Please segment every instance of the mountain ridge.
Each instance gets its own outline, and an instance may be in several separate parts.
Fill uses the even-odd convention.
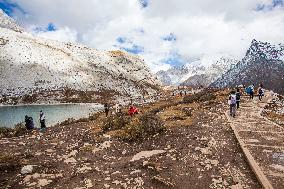
[[[230,68],[237,63],[237,60],[230,58],[221,57],[216,61],[209,65],[204,65],[200,63],[194,63],[196,62],[186,64],[178,67],[173,67],[166,71],[160,71],[156,73],[156,75],[161,81],[164,85],[179,85],[198,86],[202,85],[203,86],[208,86]]]
[[[0,10],[0,28],[5,28],[10,29],[17,32],[22,32],[25,30],[14,21],[16,20],[14,20],[10,17],[1,9]]]
[[[111,101],[114,95],[116,99],[120,97],[135,98],[141,98],[146,95],[153,95],[157,93],[159,86],[159,81],[153,76],[145,62],[138,56],[122,51],[100,51],[78,44],[66,43],[37,37],[23,31],[17,31],[9,24],[14,22],[3,21],[6,25],[0,27],[0,86],[0,91],[3,96],[7,96],[20,98],[24,96],[42,92],[46,93],[62,91],[60,95],[67,89],[75,91],[93,91],[92,97],[94,100],[98,98],[109,91],[109,98]],[[4,15],[5,19],[12,20],[9,18]],[[55,99],[59,94],[54,94]],[[4,99],[0,97],[0,101]]]
[[[263,84],[265,88],[270,89],[283,94],[284,92],[284,47],[282,44],[276,45],[271,44],[267,42],[258,41],[254,39],[251,43],[250,48],[248,49],[244,58],[230,70],[222,75],[222,77],[217,80],[210,85],[212,87],[220,87],[218,88],[227,87],[233,87],[241,84],[245,85],[249,85],[254,84],[254,85]]]

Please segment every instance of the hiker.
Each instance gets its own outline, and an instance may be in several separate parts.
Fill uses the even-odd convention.
[[[116,113],[121,113],[122,111],[122,105],[120,104],[116,104]]]
[[[131,105],[129,108],[128,112],[130,116],[133,116],[134,114],[138,114],[138,110],[135,106]]]
[[[33,117],[32,119],[32,117],[28,117],[26,114],[25,119],[25,125],[27,130],[31,130],[34,129]]]
[[[236,101],[237,109],[239,109],[240,100],[240,96],[241,96],[239,88],[237,88],[236,97]]]
[[[258,93],[259,101],[261,101],[263,96],[264,96],[264,91],[263,86],[264,85],[260,84],[258,89]]]
[[[228,102],[230,106],[230,116],[235,117],[236,115],[236,101],[237,103],[236,97],[236,93],[235,91],[231,91],[230,93]]]
[[[247,89],[246,87],[246,91],[249,95],[251,100],[252,98],[253,100],[254,94],[254,86],[253,85],[249,86]]]
[[[104,107],[106,117],[108,117],[109,110],[109,106],[107,102],[106,104],[105,102]]]
[[[41,109],[40,114],[40,120],[41,130],[45,130],[46,128],[45,119],[45,115]]]
[[[182,91],[180,91],[179,95],[180,93],[180,97],[182,97]]]

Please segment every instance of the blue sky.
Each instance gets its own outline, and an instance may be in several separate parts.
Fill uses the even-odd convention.
[[[68,0],[0,0],[0,7],[9,15],[15,18],[27,31],[39,36],[57,40],[81,43],[100,50],[112,50],[121,49],[141,56],[154,72],[174,66],[189,63],[193,60],[200,60],[200,63],[210,62],[211,57],[226,56],[241,59],[253,39],[275,43],[284,43],[283,33],[284,29],[284,5],[283,0],[218,0],[218,2],[210,0],[117,0],[90,0],[86,1]],[[57,7],[65,7],[61,9]]]
[[[284,7],[284,1],[282,0],[272,0],[270,4],[258,4],[256,8],[257,11],[271,11],[275,8],[280,7]]]
[[[9,0],[0,0],[0,8],[8,15],[12,17],[13,16],[13,12],[16,10],[17,10],[25,14],[24,8],[23,10],[17,3],[14,3]]]

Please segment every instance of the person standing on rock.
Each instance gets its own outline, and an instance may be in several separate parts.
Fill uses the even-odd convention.
[[[40,114],[40,121],[41,129],[43,132],[46,128],[45,119],[45,115],[41,109]]]
[[[236,97],[236,106],[238,110],[239,108],[240,100],[240,96],[241,96],[239,88],[237,88]]]
[[[235,117],[236,115],[236,104],[237,102],[236,97],[236,93],[235,91],[231,91],[231,93],[230,93],[228,102],[230,106],[230,116]]]
[[[106,104],[105,102],[104,107],[106,117],[108,117],[109,110],[109,106],[107,102]]]

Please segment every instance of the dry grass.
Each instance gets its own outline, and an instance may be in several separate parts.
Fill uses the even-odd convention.
[[[183,103],[189,103],[198,102],[202,102],[214,100],[216,99],[216,94],[215,96],[214,91],[210,90],[204,90],[206,91],[202,91],[198,93],[187,96],[186,95],[183,99]]]
[[[186,126],[190,126],[194,123],[195,117],[195,110],[198,109],[199,105],[197,103],[194,103],[190,104],[180,104],[176,106],[172,106],[167,108],[163,111],[161,111],[158,115],[162,118],[160,119],[165,120],[165,125],[168,129],[168,127]]]

